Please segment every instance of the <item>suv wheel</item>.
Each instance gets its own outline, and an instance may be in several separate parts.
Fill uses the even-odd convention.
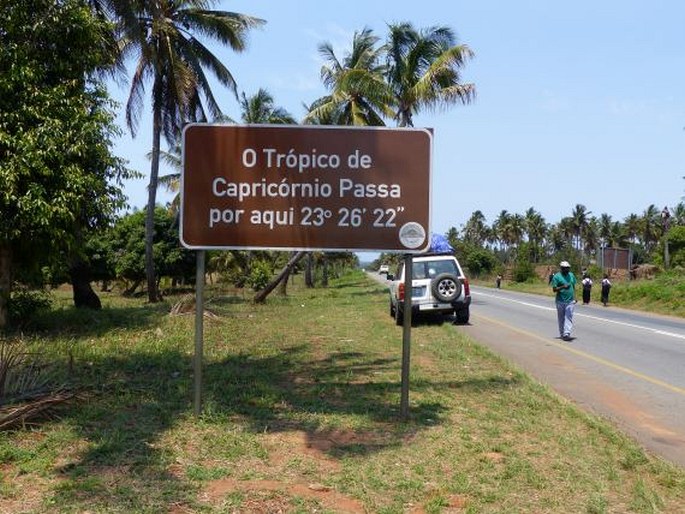
[[[404,322],[404,317],[403,313],[400,309],[399,306],[396,306],[394,314],[395,318],[395,322],[397,326],[402,326]]]
[[[457,277],[450,273],[441,273],[431,282],[431,291],[436,299],[441,302],[450,302],[456,299],[461,293],[461,283]]]
[[[460,324],[468,324],[470,316],[469,307],[466,307],[462,309],[455,310],[455,314],[456,322]]]

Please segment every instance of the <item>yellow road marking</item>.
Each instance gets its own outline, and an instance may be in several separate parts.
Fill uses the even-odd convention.
[[[477,315],[475,317],[500,326],[554,346],[558,348],[585,358],[633,377],[638,378],[676,393],[685,396],[685,389],[679,387],[649,376],[588,353],[574,348],[568,344],[562,344],[557,342],[530,332],[482,315]]]

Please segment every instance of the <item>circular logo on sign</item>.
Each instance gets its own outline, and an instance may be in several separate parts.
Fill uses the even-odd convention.
[[[420,224],[416,222],[408,222],[401,227],[399,231],[399,238],[401,243],[406,247],[410,249],[415,249],[421,246],[426,239],[426,232]]]

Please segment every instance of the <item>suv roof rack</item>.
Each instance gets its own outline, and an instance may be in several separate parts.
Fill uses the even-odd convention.
[[[423,253],[413,255],[419,257],[432,256],[454,256],[456,252],[429,252],[431,251]]]

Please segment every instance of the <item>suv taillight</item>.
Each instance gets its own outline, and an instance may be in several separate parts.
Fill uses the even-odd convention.
[[[462,281],[464,288],[464,295],[466,296],[470,296],[470,287],[469,282],[467,278],[463,278]]]
[[[405,286],[403,282],[401,282],[398,287],[398,299],[399,301],[403,301],[404,300],[405,292]]]

